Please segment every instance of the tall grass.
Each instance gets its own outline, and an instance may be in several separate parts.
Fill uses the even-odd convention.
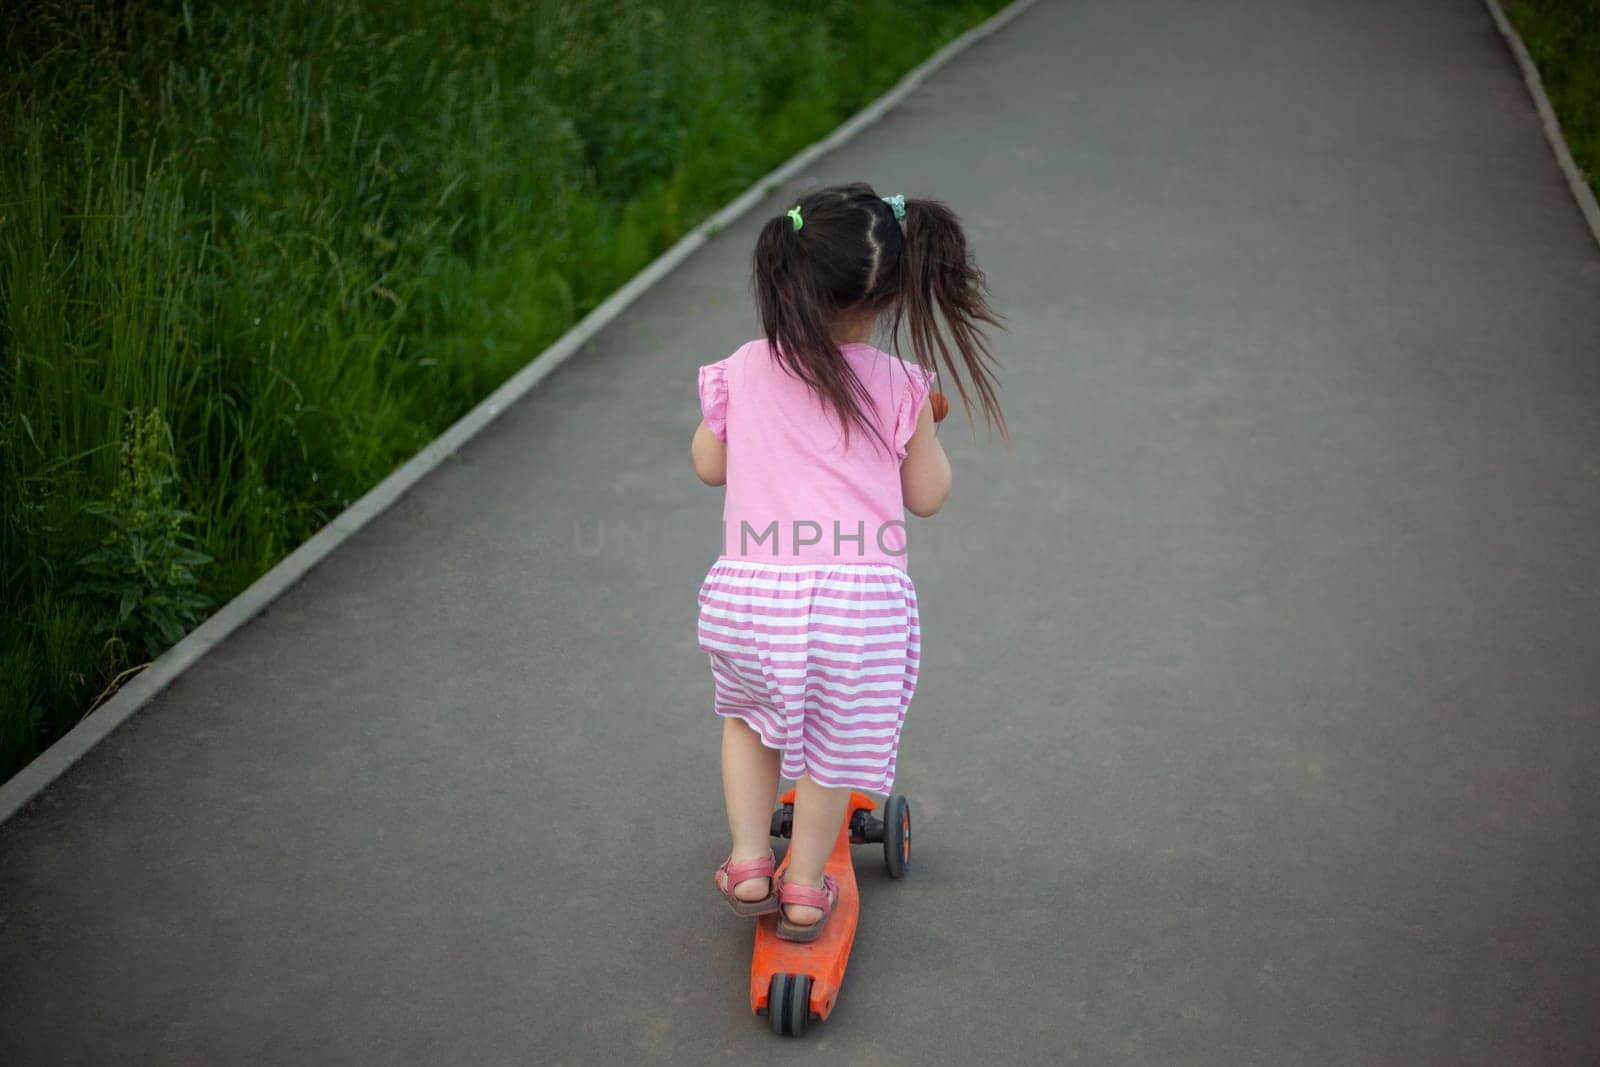
[[[6,777],[74,723],[124,675],[171,641],[156,607],[169,592],[150,574],[187,573],[213,603],[232,596],[467,409],[716,206],[873,97],[944,41],[1001,5],[995,0],[837,0],[800,9],[780,2],[511,2],[500,0],[244,0],[231,4],[41,0],[0,13],[0,643],[0,777]],[[122,594],[107,561],[127,557]]]
[[[1600,195],[1600,0],[1505,0],[1504,6],[1535,63],[1576,164],[1583,171],[1591,188]]]

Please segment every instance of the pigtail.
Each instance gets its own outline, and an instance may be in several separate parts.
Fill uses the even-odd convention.
[[[753,268],[756,300],[764,333],[770,349],[780,364],[838,412],[846,445],[853,425],[865,428],[883,442],[883,433],[865,414],[872,399],[847,362],[841,359],[832,335],[832,320],[838,309],[819,288],[816,266],[808,262],[807,236],[786,214],[770,219],[762,228],[756,244]],[[795,209],[812,214],[809,199]]]
[[[970,380],[986,421],[1006,435],[1007,428],[998,400],[994,374],[996,362],[981,329],[985,325],[1003,329],[1000,319],[989,306],[986,278],[968,250],[967,240],[956,215],[942,203],[930,200],[905,200],[904,245],[901,260],[900,298],[894,313],[894,337],[904,324],[916,363],[942,380],[947,369],[971,421],[974,407],[964,378]]]

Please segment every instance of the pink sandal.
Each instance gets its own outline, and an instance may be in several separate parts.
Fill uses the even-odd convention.
[[[770,851],[767,857],[736,864],[732,863],[731,854],[715,872],[714,883],[717,890],[738,915],[749,917],[761,916],[777,910],[779,906],[778,897],[771,884],[776,859]],[[741,900],[733,892],[733,888],[744,881],[765,877],[769,880],[769,894],[763,899],[752,901]]]
[[[838,885],[832,877],[824,875],[822,889],[807,886],[786,884],[781,877],[777,880],[774,895],[779,902],[780,911],[775,931],[777,938],[794,942],[809,942],[819,937],[823,927],[831,915],[839,896]],[[792,905],[821,908],[823,913],[815,923],[807,925],[792,923],[781,909],[782,905]]]

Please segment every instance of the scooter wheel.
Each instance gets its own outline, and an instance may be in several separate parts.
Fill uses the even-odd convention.
[[[805,1033],[810,1019],[809,1003],[811,982],[809,975],[782,973],[773,975],[770,981],[767,1016],[774,1034],[799,1037]]]
[[[770,836],[775,838],[780,837],[787,839],[791,837],[792,833],[794,804],[784,804],[772,813],[770,828]]]
[[[904,877],[909,871],[911,866],[911,828],[909,803],[904,795],[894,794],[887,798],[883,811],[884,830],[883,839],[886,870],[890,878],[897,879]]]

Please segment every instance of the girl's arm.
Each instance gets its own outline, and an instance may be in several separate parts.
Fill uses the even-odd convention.
[[[692,460],[696,473],[703,482],[711,486],[723,486],[726,481],[726,464],[727,456],[725,443],[717,439],[703,419],[694,434],[691,449]]]
[[[901,478],[904,504],[907,510],[918,517],[928,517],[938,512],[945,502],[951,487],[952,473],[948,459],[934,430],[935,421],[930,401],[925,400],[919,414],[917,426],[907,446],[907,455],[901,466]]]

